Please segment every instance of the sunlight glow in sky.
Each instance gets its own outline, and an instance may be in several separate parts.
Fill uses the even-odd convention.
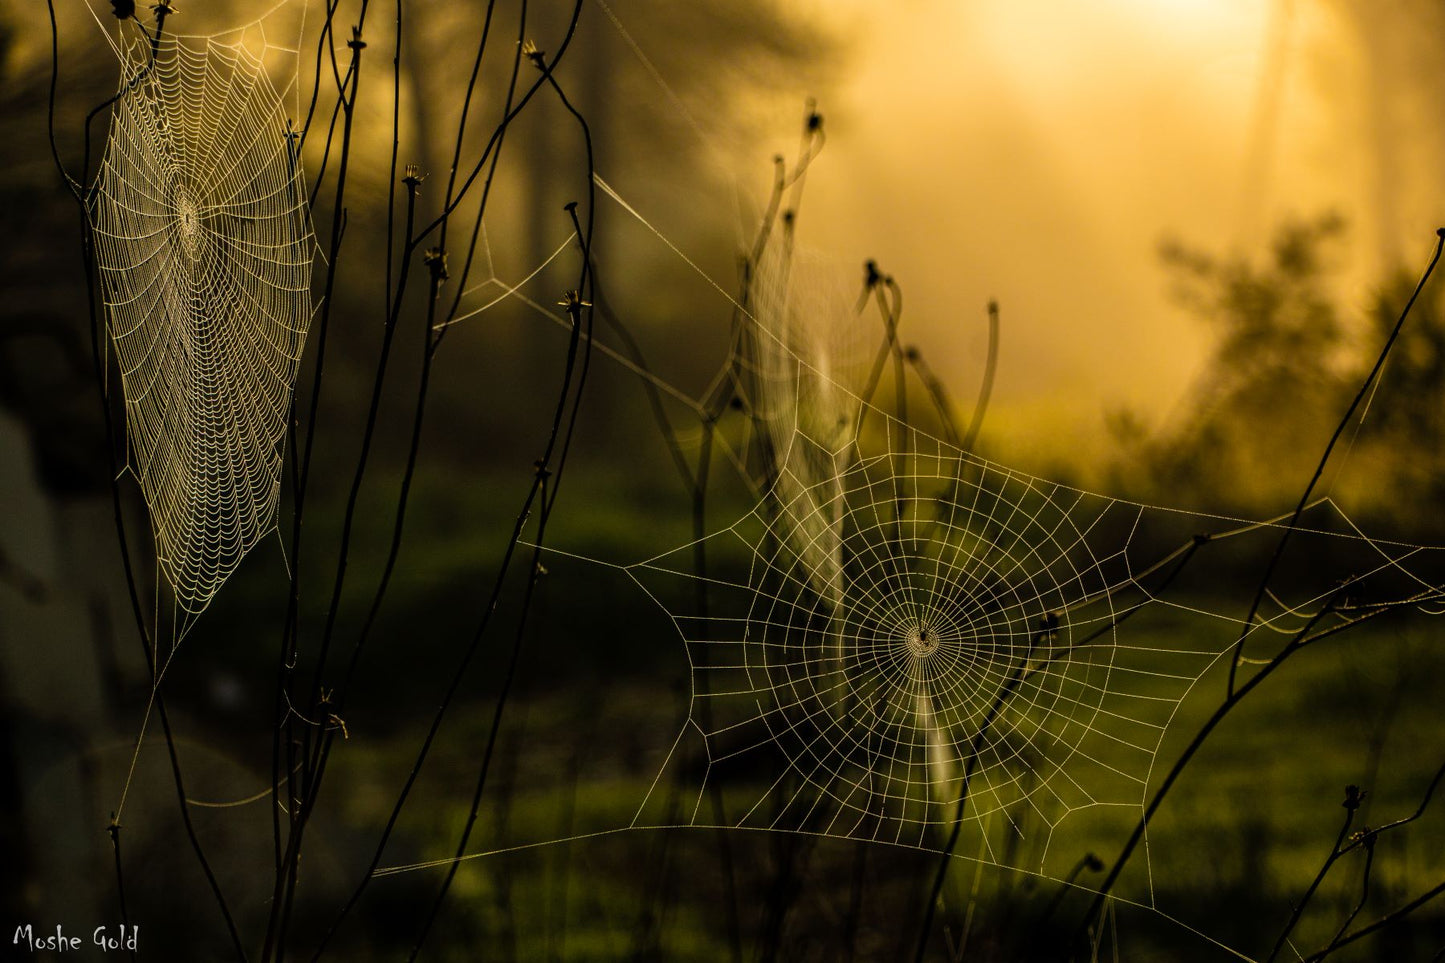
[[[1415,264],[1445,211],[1438,173],[1438,57],[1419,0],[1255,0],[902,0],[885,6],[868,0],[774,0],[800,33],[837,36],[840,62],[766,75],[745,58],[703,69],[693,53],[717,38],[687,35],[687,28],[738,31],[732,50],[749,51],[748,22],[681,16],[681,8],[635,0],[612,3],[687,104],[662,94],[590,3],[581,25],[612,45],[620,61],[596,66],[608,112],[647,115],[601,172],[694,253],[709,239],[750,237],[765,196],[771,154],[794,154],[801,104],[815,94],[828,131],[827,147],[809,172],[799,237],[828,260],[858,267],[841,283],[858,284],[864,259],[874,258],[901,283],[907,298],[902,330],[963,405],[977,392],[986,350],[986,303],[999,299],[1004,331],[994,406],[984,436],[999,456],[1046,448],[1060,436],[1099,440],[1106,411],[1126,404],[1157,426],[1179,412],[1210,348],[1210,330],[1175,304],[1156,250],[1166,236],[1213,253],[1260,253],[1280,221],[1339,210],[1351,231],[1340,254],[1342,304],[1363,309],[1385,263]],[[672,162],[648,138],[665,129],[706,159],[707,172]],[[676,268],[665,249],[639,245],[640,279]],[[39,64],[49,52],[37,20],[23,19],[34,27],[15,59]],[[385,98],[370,98],[361,128],[381,130],[390,116]],[[521,244],[507,270],[524,276],[536,251]],[[497,200],[498,210],[527,218],[526,195]],[[61,10],[75,29],[90,28],[74,4]],[[439,15],[435,51],[451,49]],[[434,149],[427,166],[440,170],[446,160]],[[386,170],[382,164],[361,167],[358,178]],[[729,284],[729,260],[712,271]],[[592,46],[577,47],[578,71]]]
[[[829,150],[814,172],[805,219],[832,243],[844,237],[865,247],[903,283],[910,300],[906,331],[933,355],[959,398],[970,397],[981,373],[985,302],[995,296],[1003,305],[1004,331],[994,429],[1027,416],[1034,432],[1052,433],[1067,425],[1097,432],[1105,405],[1123,402],[1166,408],[1185,384],[1204,346],[1199,332],[1159,317],[1174,314],[1153,252],[1160,234],[1171,229],[1214,246],[1235,235],[1247,121],[1260,61],[1265,19],[1260,0],[1162,3],[1122,0],[1105,3],[997,0],[976,4],[913,3],[913,18],[884,16],[872,24],[844,103],[831,110]]]
[[[1359,127],[1359,61],[1328,4],[1265,0],[980,0],[972,3],[914,0],[882,10],[863,3],[849,9],[850,34],[859,38],[842,102],[823,105],[831,136],[824,155],[812,170],[802,224],[804,237],[842,258],[873,256],[899,279],[908,295],[904,335],[926,349],[958,398],[971,398],[981,373],[987,299],[997,297],[1002,305],[1004,336],[992,428],[1026,448],[1062,430],[1098,437],[1105,409],[1127,403],[1159,422],[1169,417],[1208,353],[1208,331],[1172,302],[1156,246],[1167,235],[1211,251],[1259,251],[1280,218],[1339,208],[1365,239],[1375,227],[1362,201],[1371,169],[1349,135]]]

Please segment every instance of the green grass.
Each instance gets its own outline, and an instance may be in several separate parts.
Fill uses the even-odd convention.
[[[1444,749],[1429,685],[1445,661],[1422,643],[1373,625],[1301,653],[1251,695],[1206,743],[1151,826],[1148,851],[1139,851],[1116,892],[1126,899],[1149,905],[1251,955],[1263,955],[1335,839],[1346,783],[1364,784],[1371,794],[1359,822],[1375,825],[1413,811]],[[535,663],[523,693],[509,707],[503,740],[471,850],[517,850],[467,861],[451,896],[447,919],[475,940],[515,940],[518,959],[540,958],[564,945],[568,959],[622,958],[654,939],[662,959],[718,959],[727,955],[717,845],[711,832],[640,829],[567,840],[629,825],[677,729],[682,705],[674,680],[658,677],[622,685],[604,677],[550,681],[545,654],[532,653]],[[965,833],[945,896],[958,936],[965,907],[972,905],[971,937],[979,949],[1016,934],[1006,928],[1047,902],[1058,880],[1088,851],[1111,860],[1138,815],[1138,808],[1099,806],[1072,811],[1051,833],[1042,879],[992,865],[976,832]],[[731,834],[746,937],[758,937],[784,840],[820,854],[800,871],[809,895],[796,904],[787,931],[798,938],[828,924],[848,904],[854,846],[845,842],[744,832]],[[451,721],[387,865],[449,857],[465,815],[491,707],[480,698]],[[328,790],[344,800],[345,821],[362,837],[383,818],[416,744],[413,733],[360,739],[348,743]],[[1364,921],[1438,881],[1445,868],[1437,815],[1429,812],[1419,825],[1379,844]],[[929,877],[937,856],[873,845],[860,941],[904,947],[915,916],[886,921],[869,914],[918,903],[917,881]],[[1120,940],[1127,960],[1172,947],[1184,958],[1226,958],[1161,917],[1122,907]],[[1358,891],[1361,866],[1358,856],[1342,859],[1296,931],[1301,949],[1327,941]],[[1159,753],[1153,784],[1223,694],[1223,673],[1216,666],[1184,701]],[[1026,835],[1010,858],[1024,871],[1037,868],[1045,826],[1040,818],[1014,815]],[[376,894],[434,887],[443,870],[428,869],[377,880]],[[765,786],[745,780],[726,786],[726,809],[736,813]],[[1008,843],[1007,823],[995,817],[988,829],[996,860]],[[1058,910],[1057,923],[1076,920],[1083,904],[1072,896]],[[683,811],[695,796],[695,782],[677,798]],[[1438,932],[1440,915],[1428,911],[1420,917]],[[706,799],[697,822],[710,821]],[[667,799],[666,776],[656,798]]]

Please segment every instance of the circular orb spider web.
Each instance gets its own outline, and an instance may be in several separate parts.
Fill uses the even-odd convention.
[[[1058,485],[985,462],[892,420],[883,421],[886,452],[865,457],[836,454],[844,466],[836,477],[807,486],[783,469],[774,492],[739,522],[714,535],[710,556],[746,558],[746,575],[709,577],[709,615],[672,615],[687,645],[694,700],[688,723],[704,743],[707,775],[731,786],[729,822],[737,826],[793,830],[937,848],[960,816],[983,827],[994,817],[1023,836],[1022,819],[1050,830],[1073,811],[1096,805],[1141,806],[1158,744],[1179,701],[1219,653],[1160,643],[1133,645],[1118,632],[1124,617],[1148,600],[1147,577],[1130,553],[1145,507]],[[660,577],[688,577],[681,552],[629,567],[633,578],[661,599]],[[814,444],[798,431],[792,445]]]
[[[273,529],[279,496],[286,420],[311,312],[310,284],[313,237],[295,135],[261,63],[242,46],[210,39],[165,37],[156,47],[139,39],[122,52],[122,80],[91,205],[95,252],[109,334],[121,373],[130,468],[149,506],[158,562],[180,608],[192,614],[202,611],[248,550]]]
[[[756,433],[765,434],[766,466],[759,502],[734,525],[624,570],[664,608],[684,640],[693,690],[685,722],[634,817],[633,825],[706,825],[792,831],[941,850],[956,827],[967,830],[979,860],[1047,874],[1065,871],[1050,854],[1065,820],[1086,810],[1117,810],[1124,826],[1144,816],[1158,751],[1183,700],[1210,667],[1229,657],[1239,637],[1289,635],[1310,624],[1343,625],[1355,616],[1336,608],[1341,587],[1415,606],[1439,597],[1433,583],[1410,571],[1422,547],[1369,540],[1326,498],[1301,516],[1263,607],[1249,625],[1220,610],[1220,564],[1268,556],[1286,520],[1254,522],[1166,509],[1100,495],[994,464],[883,412],[834,379],[837,358],[815,364],[816,347],[796,349],[786,306],[756,313],[751,361]],[[668,784],[698,787],[688,810],[673,811]],[[1076,826],[1091,838],[1104,824],[1089,818]]]
[[[1101,560],[1087,540],[1091,530],[1112,528],[1111,505],[1082,504],[1006,475],[974,479],[959,465],[916,465],[897,476],[884,458],[862,462],[846,473],[831,502],[819,504],[838,534],[841,605],[830,604],[811,588],[832,573],[817,571],[815,556],[781,547],[800,519],[794,519],[796,501],[777,506],[760,530],[750,582],[754,596],[741,642],[742,670],[751,690],[759,693],[756,716],[745,717],[741,729],[760,723],[798,776],[860,823],[888,813],[899,833],[905,820],[920,824],[951,822],[967,769],[974,812],[982,816],[1035,794],[1080,803],[1107,796],[1107,788],[1091,789],[1093,768],[1114,777],[1138,766],[1117,767],[1081,749],[1104,712],[1118,653],[1113,632],[1111,594],[1127,577],[1116,554]],[[1104,625],[1094,645],[1074,647],[1073,637]],[[1139,754],[1153,747],[1148,739],[1121,740],[1121,745]],[[711,741],[718,749],[737,745],[731,728]],[[932,492],[932,479],[957,477],[948,491]],[[756,554],[765,544],[778,546],[770,555]]]
[[[780,452],[781,475],[757,506],[737,522],[704,538],[709,569],[702,577],[692,568],[697,542],[622,568],[669,613],[685,644],[693,689],[687,718],[635,815],[633,826],[683,824],[791,831],[941,850],[956,823],[969,831],[977,859],[1047,874],[1061,872],[1050,848],[1065,819],[1098,806],[1118,809],[1125,828],[1144,813],[1158,751],[1181,703],[1209,668],[1228,658],[1244,625],[1212,607],[1217,571],[1190,566],[1197,551],[1226,540],[1247,557],[1273,546],[1284,522],[1250,522],[1171,510],[1103,496],[1005,468],[877,413],[880,426],[831,451],[797,429],[790,444],[820,449],[811,456]],[[1440,596],[1404,566],[1422,547],[1368,540],[1326,499],[1309,510],[1296,530],[1280,579],[1247,634],[1282,638],[1332,611],[1320,626],[1345,624],[1354,614],[1331,608],[1341,586],[1412,605]],[[842,466],[836,476],[805,486],[786,465],[821,462],[827,456]],[[667,783],[696,786],[680,811],[671,810]],[[707,611],[684,601],[701,580],[706,585]],[[707,804],[708,786],[721,790],[722,810]]]

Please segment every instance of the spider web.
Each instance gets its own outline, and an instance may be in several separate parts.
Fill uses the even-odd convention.
[[[313,238],[295,133],[261,59],[251,52],[247,29],[209,37],[133,38],[117,48],[123,69],[106,148],[90,206],[96,258],[109,336],[118,361],[125,404],[129,467],[149,506],[159,567],[183,612],[200,613],[249,550],[275,528],[286,422],[311,312],[310,280]]]
[[[957,819],[1020,835],[1045,827],[1035,869],[1047,858],[1047,835],[1072,812],[1108,804],[1140,811],[1160,740],[1181,698],[1233,640],[1223,630],[1220,649],[1189,648],[1190,634],[1128,634],[1121,624],[1153,603],[1188,608],[1158,594],[1187,550],[1148,555],[1165,533],[1146,531],[1152,510],[992,465],[889,420],[886,452],[858,458],[836,477],[809,488],[786,470],[776,491],[797,491],[790,499],[771,498],[710,540],[710,556],[748,558],[745,577],[709,576],[707,615],[667,608],[686,644],[694,694],[686,726],[703,739],[708,780],[736,784],[728,825],[796,830],[939,849]],[[666,582],[700,578],[687,568],[692,546],[629,567],[626,571],[658,600],[681,595]],[[690,819],[708,819],[699,797]],[[905,450],[909,467],[899,470],[894,457]]]

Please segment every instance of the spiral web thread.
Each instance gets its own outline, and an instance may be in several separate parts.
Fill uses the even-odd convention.
[[[119,367],[125,404],[129,465],[150,509],[158,563],[181,611],[200,613],[248,551],[275,528],[287,415],[312,310],[310,288],[313,237],[295,134],[263,65],[238,32],[220,38],[167,36],[155,47],[140,37],[121,49],[122,82],[90,211],[109,336]]]

